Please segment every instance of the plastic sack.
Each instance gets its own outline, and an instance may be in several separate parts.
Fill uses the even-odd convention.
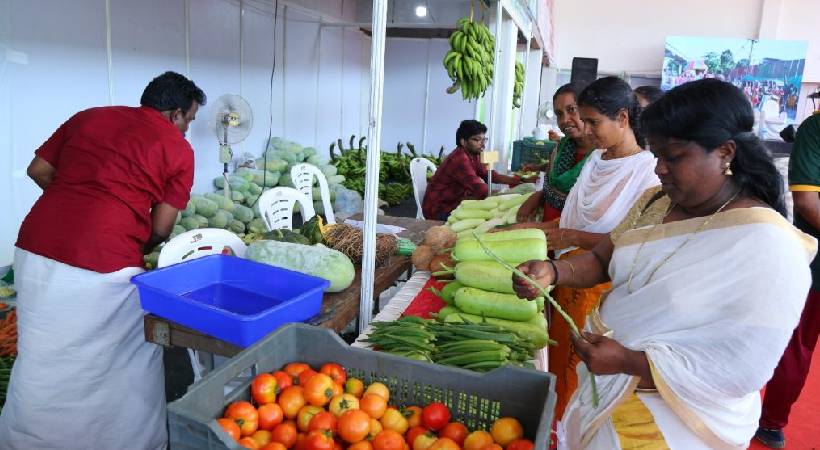
[[[234,172],[235,171],[242,168],[256,169],[256,157],[250,153],[246,152],[239,156],[235,156],[231,161]]]
[[[332,206],[337,220],[342,220],[358,213],[363,213],[363,200],[360,194],[354,190],[348,189],[341,185],[337,185],[336,188],[336,199]]]

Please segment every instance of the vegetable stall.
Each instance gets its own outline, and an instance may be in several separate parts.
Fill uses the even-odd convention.
[[[530,368],[545,370],[545,349],[548,342],[543,298],[533,302],[515,298],[510,287],[511,273],[485,255],[474,236],[484,235],[490,247],[509,263],[546,258],[547,245],[543,233],[519,232],[483,234],[515,222],[515,213],[533,187],[483,201],[466,201],[456,210],[448,224],[377,216],[378,197],[392,203],[408,193],[405,188],[384,181],[405,161],[400,146],[394,157],[379,151],[367,151],[361,139],[356,149],[353,137],[347,149],[338,141],[339,156],[331,152],[343,185],[364,194],[363,230],[356,246],[361,249],[352,260],[358,263],[353,282],[341,292],[325,293],[321,317],[310,323],[337,330],[358,315],[360,337],[353,346],[344,345],[337,337],[303,325],[286,325],[250,347],[244,349],[152,316],[146,317],[146,338],[152,342],[196,348],[232,357],[227,363],[190,388],[186,395],[169,405],[170,441],[196,448],[278,448],[304,445],[310,448],[339,448],[520,449],[546,448],[554,405],[553,376]],[[386,1],[373,3],[370,128],[366,141],[379,150]],[[419,244],[412,258],[394,255],[385,266],[381,257],[377,225],[394,224],[407,229],[398,235]],[[381,292],[414,265],[417,271],[372,322],[373,304]],[[231,391],[225,390],[227,383],[250,370],[252,375]],[[323,232],[325,242],[340,250],[340,241],[331,231]],[[484,91],[469,84],[464,96],[478,96]],[[421,305],[426,295],[441,302]],[[250,253],[261,244],[251,243]],[[353,177],[364,176],[363,185]],[[282,261],[262,261],[276,265]]]

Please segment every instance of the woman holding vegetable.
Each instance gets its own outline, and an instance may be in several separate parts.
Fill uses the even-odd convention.
[[[519,268],[539,285],[590,286],[611,280],[613,287],[597,309],[589,315],[583,338],[575,337],[572,343],[585,364],[577,366],[580,383],[559,424],[559,449],[670,448],[746,448],[757,427],[761,404],[759,391],[769,379],[799,319],[811,280],[808,265],[816,252],[817,241],[796,229],[785,218],[782,180],[768,153],[752,132],[754,114],[742,92],[730,84],[712,79],[690,82],[672,90],[645,111],[641,119],[657,161],[656,171],[662,182],[661,188],[649,189],[630,210],[625,220],[589,252],[559,261],[523,263]],[[522,278],[514,277],[514,286],[520,297],[535,298],[541,292]]]
[[[548,170],[546,176],[544,189],[534,193],[528,199],[519,209],[517,215],[517,222],[526,222],[534,216],[539,206],[543,206],[542,222],[555,222],[556,227],[568,193],[576,181],[587,158],[594,147],[592,140],[584,132],[584,125],[580,117],[577,101],[577,92],[572,84],[565,84],[556,91],[553,97],[553,104],[558,126],[565,135],[559,140],[557,149],[552,153],[549,163],[541,167],[527,167],[526,169]]]
[[[643,150],[644,142],[638,130],[639,106],[630,86],[618,77],[606,77],[593,82],[578,96],[579,114],[585,125],[586,136],[599,149],[591,152],[567,197],[558,226],[545,229],[548,245],[562,258],[587,252],[622,220],[632,205],[646,189],[660,184],[654,172],[655,162],[651,153]],[[557,377],[557,394],[556,417],[560,418],[570,397],[577,387],[575,368],[579,359],[570,347],[570,331],[552,310],[549,335],[560,344],[549,352],[549,368]],[[597,304],[602,294],[610,287],[609,282],[581,289],[564,286],[555,289],[553,296],[576,322],[582,325],[586,316]],[[518,224],[516,228],[541,227],[547,224]]]

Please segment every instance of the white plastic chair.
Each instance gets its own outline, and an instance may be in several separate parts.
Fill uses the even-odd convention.
[[[417,219],[424,219],[422,208],[422,203],[427,187],[427,173],[429,169],[434,173],[436,172],[437,168],[435,164],[426,158],[415,158],[411,160],[409,168],[414,191],[414,195],[417,206]]]
[[[263,192],[258,201],[258,205],[261,216],[266,225],[268,230],[281,229],[292,229],[292,217],[294,204],[298,201],[300,205],[303,221],[307,221],[315,215],[314,209],[310,197],[306,197],[298,189],[287,187],[276,187]]]
[[[237,257],[244,257],[247,248],[243,241],[235,234],[227,230],[211,228],[195,229],[178,235],[165,244],[162,248],[158,260],[157,267],[161,268],[179,263],[189,259],[194,259],[215,254],[221,254],[226,247],[230,248]],[[195,382],[201,379],[203,370],[200,364],[198,352],[192,349],[188,349],[189,356],[191,361]]]
[[[314,176],[318,181],[325,216],[327,224],[335,224],[336,222],[332,207],[332,202],[330,198],[330,193],[326,177],[317,167],[311,164],[301,163],[292,167],[290,172],[292,181],[296,189],[312,201],[313,193]]]
[[[206,228],[191,230],[178,235],[165,244],[160,251],[157,266],[164,267],[182,262],[190,258],[195,258],[222,253],[225,247],[230,247],[235,256],[243,257],[247,248],[243,241],[236,234],[223,229]]]

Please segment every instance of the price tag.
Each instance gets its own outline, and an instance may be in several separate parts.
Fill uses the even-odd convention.
[[[499,161],[499,151],[485,151],[481,153],[481,162],[487,166],[491,166]]]

